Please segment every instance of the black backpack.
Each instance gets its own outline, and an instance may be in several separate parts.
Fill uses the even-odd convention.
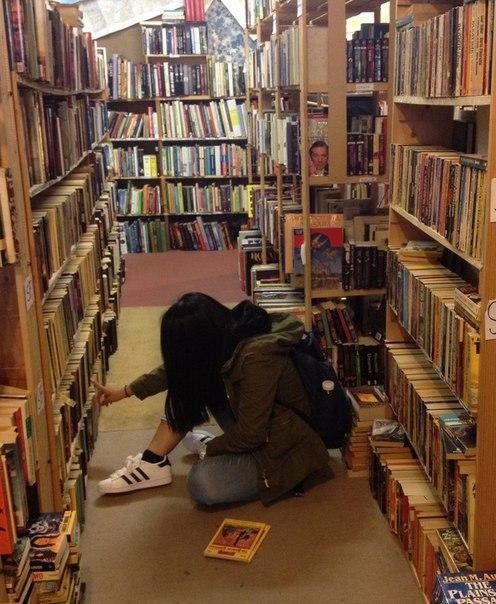
[[[352,425],[352,412],[350,402],[338,380],[336,373],[323,352],[313,332],[307,332],[293,350],[291,356],[309,397],[311,408],[310,419],[301,415],[314,429],[321,437],[327,448],[339,448],[344,445]],[[328,394],[324,389],[322,383],[328,379],[334,383],[334,389]]]

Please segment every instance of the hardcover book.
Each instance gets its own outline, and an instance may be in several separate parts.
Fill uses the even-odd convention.
[[[204,551],[205,556],[245,562],[250,562],[258,549],[271,526],[265,523],[225,518],[221,525]]]

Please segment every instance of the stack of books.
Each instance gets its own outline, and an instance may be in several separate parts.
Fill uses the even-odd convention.
[[[389,44],[389,25],[385,24],[363,23],[359,31],[354,32],[351,40],[347,41],[346,57],[347,65],[347,70],[346,74],[348,83],[359,83],[388,82]]]
[[[369,438],[371,434],[374,420],[385,418],[388,413],[384,393],[379,387],[363,387],[347,388],[346,393],[350,401],[353,412],[353,426],[348,440],[343,450],[343,458],[350,476],[368,476],[370,459],[369,446]]]

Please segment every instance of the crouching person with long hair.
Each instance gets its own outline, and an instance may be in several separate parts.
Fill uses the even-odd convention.
[[[172,481],[171,467],[167,456],[182,439],[190,450],[200,453],[200,459],[193,464],[188,477],[188,489],[194,502],[207,506],[260,499],[265,505],[295,490],[304,480],[328,473],[329,455],[319,436],[302,417],[309,415],[309,401],[290,355],[291,349],[302,339],[303,325],[290,315],[270,314],[246,300],[231,310],[205,294],[190,293],[183,296],[164,313],[161,324],[161,348],[164,362],[162,366],[121,388],[103,387],[97,384],[96,404],[107,405],[134,395],[142,400],[161,391],[167,391],[164,417],[145,452],[128,458],[126,465],[98,484],[101,494],[118,493],[167,484]],[[211,414],[224,432],[216,437],[196,428],[208,420]]]

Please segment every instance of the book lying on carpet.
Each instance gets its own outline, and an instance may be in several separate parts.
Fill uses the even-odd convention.
[[[225,518],[212,539],[203,552],[205,556],[246,562],[250,562],[271,526],[265,523]]]

